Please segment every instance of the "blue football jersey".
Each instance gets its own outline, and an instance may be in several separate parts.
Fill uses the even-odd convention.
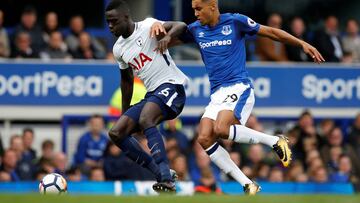
[[[256,34],[258,32],[260,25],[247,16],[239,14],[225,13],[227,14],[221,14],[219,23],[213,27],[207,26],[202,26],[199,21],[197,21],[189,25],[187,29],[188,36],[183,36],[184,41],[191,39],[196,42],[200,49],[203,61],[204,61],[211,85],[211,92],[214,93],[218,88],[235,84],[241,82],[247,84],[251,83],[248,76],[248,73],[245,66],[246,61],[245,38],[247,36]]]

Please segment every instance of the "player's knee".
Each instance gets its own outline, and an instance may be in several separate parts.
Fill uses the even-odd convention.
[[[197,139],[198,143],[204,148],[202,149],[206,149],[211,146],[212,142],[213,139],[208,135],[204,134],[199,134],[198,138]]]
[[[226,139],[228,138],[229,128],[227,128],[221,125],[215,125],[214,128],[214,135],[215,133],[216,137]]]
[[[123,133],[120,132],[120,130],[112,129],[108,132],[108,134],[110,138],[114,143],[118,143],[119,142],[125,137]]]

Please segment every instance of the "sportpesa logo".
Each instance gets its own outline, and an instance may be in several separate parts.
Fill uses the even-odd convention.
[[[203,49],[216,46],[223,46],[230,45],[232,44],[232,40],[215,40],[213,41],[204,43],[202,42],[199,43],[200,48]]]

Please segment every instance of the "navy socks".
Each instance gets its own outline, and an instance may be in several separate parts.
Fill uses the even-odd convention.
[[[170,181],[172,180],[169,167],[168,162],[167,156],[164,143],[162,137],[162,136],[156,127],[151,127],[143,131],[146,136],[148,141],[148,146],[151,151],[152,156],[154,160],[159,167],[161,176],[161,181]]]

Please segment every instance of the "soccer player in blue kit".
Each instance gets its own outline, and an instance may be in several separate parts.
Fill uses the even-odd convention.
[[[291,159],[291,151],[288,146],[287,139],[283,136],[274,136],[253,130],[245,126],[247,120],[252,110],[255,100],[253,87],[245,67],[246,54],[245,49],[245,40],[246,36],[257,35],[271,38],[271,39],[296,46],[302,47],[304,52],[312,57],[314,62],[321,63],[324,59],[317,49],[305,42],[293,36],[282,30],[258,24],[249,17],[239,14],[234,14],[230,13],[220,14],[217,0],[192,0],[192,7],[198,20],[187,26],[182,22],[177,22],[153,23],[151,33],[152,37],[163,32],[164,36],[158,42],[158,51],[162,52],[166,50],[168,46],[172,46],[183,43],[194,42],[198,44],[209,77],[211,88],[211,101],[207,106],[200,122],[199,133],[197,140],[206,151],[214,163],[226,173],[229,174],[242,185],[246,194],[253,195],[260,191],[260,186],[256,183],[250,180],[236,165],[230,158],[229,154],[223,147],[218,144],[217,139],[221,138],[231,140],[240,143],[262,143],[271,147],[277,154],[285,167],[289,166]]]

